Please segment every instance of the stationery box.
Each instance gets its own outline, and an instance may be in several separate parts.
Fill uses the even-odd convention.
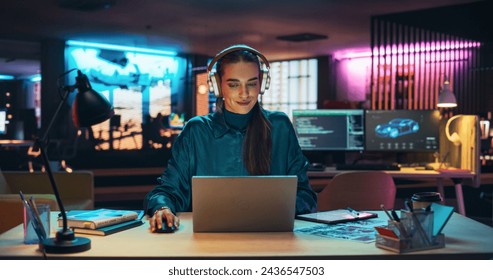
[[[404,239],[394,238],[378,234],[376,236],[376,247],[392,251],[399,253],[404,253],[423,250],[436,249],[445,247],[445,238],[444,234],[440,234],[433,238],[431,245],[415,246],[411,238]]]

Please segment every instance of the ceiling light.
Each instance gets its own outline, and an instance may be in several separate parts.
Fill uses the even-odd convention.
[[[320,34],[308,33],[301,33],[297,34],[279,36],[276,38],[279,40],[295,42],[299,42],[317,40],[321,40],[328,39],[328,36]]]

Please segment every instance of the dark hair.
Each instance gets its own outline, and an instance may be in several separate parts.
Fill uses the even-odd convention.
[[[259,102],[256,103],[252,109],[252,116],[248,125],[245,139],[243,145],[243,161],[246,168],[250,175],[270,175],[270,169],[272,149],[271,126],[270,122],[263,113]],[[257,64],[260,71],[260,62],[258,56],[247,50],[239,50],[230,53],[218,60],[216,64],[216,71],[221,78],[224,73],[224,65],[241,62],[252,62]],[[222,98],[216,98],[216,110],[221,112],[225,103]]]

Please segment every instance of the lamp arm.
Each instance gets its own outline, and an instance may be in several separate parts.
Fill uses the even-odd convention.
[[[50,121],[47,127],[43,136],[40,141],[44,144],[46,143],[49,133],[51,130],[68,96],[69,92],[69,88],[64,88],[65,93],[62,97],[59,103],[55,112],[50,120]]]
[[[62,216],[63,225],[63,229],[57,232],[55,238],[46,238],[39,245],[42,250],[47,253],[73,253],[86,251],[91,248],[91,241],[89,238],[79,237],[76,238],[74,232],[68,228],[67,217],[53,174],[46,151],[45,146],[47,142],[48,136],[69,94],[75,87],[71,86],[65,87],[58,87],[65,92],[61,97],[59,104],[48,125],[42,138],[36,138],[35,141],[34,148],[39,150],[42,156],[42,159],[47,173]],[[71,72],[71,70],[63,74]]]
[[[69,91],[65,89],[65,93],[60,101],[56,110],[52,117],[42,138],[35,138],[35,150],[39,149],[42,157],[43,164],[44,164],[55,196],[57,201],[57,203],[60,209],[63,221],[63,230],[64,232],[68,230],[66,213],[60,196],[56,182],[54,178],[46,151],[45,146],[48,136],[67,98]]]

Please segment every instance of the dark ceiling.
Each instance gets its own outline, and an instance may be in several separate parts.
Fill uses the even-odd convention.
[[[493,1],[482,1],[480,2],[468,3],[460,5],[456,5],[444,7],[398,13],[381,16],[379,18],[423,29],[459,37],[464,39],[468,39],[478,41],[485,43],[493,43]]]
[[[440,7],[478,2],[477,0],[299,0],[246,0],[240,1],[212,0],[23,0],[5,0],[0,3],[0,73],[5,73],[19,62],[28,62],[39,58],[39,42],[46,38],[70,39],[177,51],[183,53],[194,53],[212,56],[228,45],[238,43],[246,43],[262,51],[269,60],[288,59],[332,54],[345,49],[369,48],[370,36],[370,20],[372,16],[400,13],[398,17],[416,21],[423,18],[401,13]],[[278,37],[301,34],[301,39],[311,37],[303,33],[319,35],[327,38],[304,41],[293,41],[279,40]],[[434,17],[440,23],[451,21],[455,22],[460,26],[463,17],[467,17],[473,20],[478,18],[462,11],[457,18]]]

